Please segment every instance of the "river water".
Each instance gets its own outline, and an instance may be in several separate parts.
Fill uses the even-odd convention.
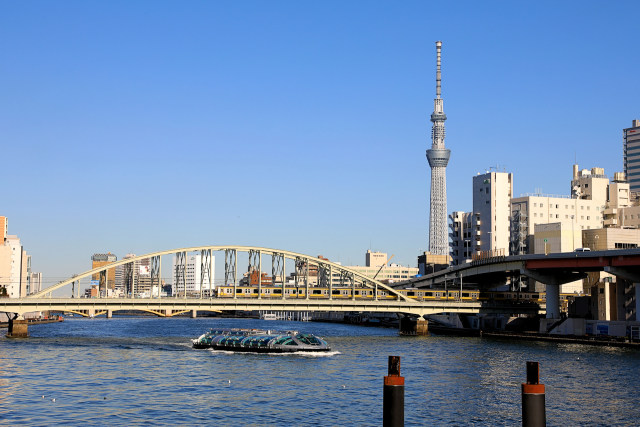
[[[111,319],[67,319],[62,323],[30,326],[30,339],[14,340],[0,338],[0,425],[185,425],[266,425],[381,426],[383,381],[389,355],[401,356],[401,372],[405,379],[405,425],[521,425],[521,383],[525,381],[527,361],[540,361],[541,380],[546,386],[547,425],[638,425],[640,421],[640,351],[553,343],[516,342],[468,337],[401,337],[392,329],[310,322],[263,321],[250,319],[115,317]],[[191,349],[190,340],[212,327],[295,329],[324,337],[335,351],[322,355],[274,355],[219,352]]]

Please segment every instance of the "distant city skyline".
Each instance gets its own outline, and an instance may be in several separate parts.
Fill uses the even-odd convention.
[[[310,255],[322,255],[345,265],[362,264],[366,249],[395,254],[394,262],[415,266],[417,256],[428,249],[429,171],[425,166],[424,147],[429,141],[434,79],[433,42],[443,40],[443,89],[447,99],[447,145],[455,154],[447,167],[447,213],[472,209],[471,177],[492,167],[513,173],[514,196],[542,189],[546,194],[567,194],[573,162],[585,168],[602,167],[608,176],[623,169],[622,130],[640,117],[635,27],[623,24],[636,2],[561,4],[543,1],[525,6],[500,2],[441,4],[416,3],[264,3],[176,5],[141,3],[7,3],[2,6],[0,38],[6,40],[0,74],[5,88],[0,106],[4,183],[0,214],[10,219],[8,234],[17,235],[32,258],[32,269],[43,273],[43,288],[89,268],[92,253],[137,254],[204,244],[243,244],[285,249]]]

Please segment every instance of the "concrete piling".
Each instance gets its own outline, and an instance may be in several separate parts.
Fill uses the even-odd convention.
[[[538,362],[526,362],[527,383],[522,383],[522,425],[525,427],[542,427],[546,426],[545,397],[545,385],[539,383],[539,366]]]
[[[384,376],[383,403],[383,427],[400,427],[404,426],[404,377],[400,376],[400,356],[389,356],[388,365],[388,376]]]
[[[29,338],[28,329],[28,321],[21,318],[19,320],[17,315],[13,317],[9,317],[8,322],[8,328],[6,336],[8,338]]]

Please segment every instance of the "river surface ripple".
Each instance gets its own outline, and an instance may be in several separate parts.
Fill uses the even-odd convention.
[[[30,326],[30,339],[18,340],[0,339],[0,425],[67,425],[72,426],[133,425],[340,425],[381,426],[383,378],[387,373],[388,355],[401,356],[401,372],[405,379],[405,425],[521,425],[521,384],[525,379],[525,361],[540,361],[541,380],[546,386],[547,425],[637,425],[640,421],[640,351],[565,344],[521,342],[455,337],[399,337],[395,329],[371,328],[337,324],[206,318],[146,318],[117,317],[112,319],[68,319],[61,323]],[[189,341],[212,327],[221,328],[241,327],[285,330],[293,329],[325,337],[334,351],[327,355],[274,355],[218,352],[192,349]]]

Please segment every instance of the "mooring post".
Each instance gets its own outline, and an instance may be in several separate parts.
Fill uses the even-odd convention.
[[[539,362],[526,362],[526,368],[527,382],[522,384],[522,425],[525,427],[542,427],[546,426],[545,400],[545,385],[539,383]]]
[[[383,427],[399,427],[404,426],[404,377],[400,376],[400,356],[389,356],[388,363],[388,376],[384,376],[383,405]]]

